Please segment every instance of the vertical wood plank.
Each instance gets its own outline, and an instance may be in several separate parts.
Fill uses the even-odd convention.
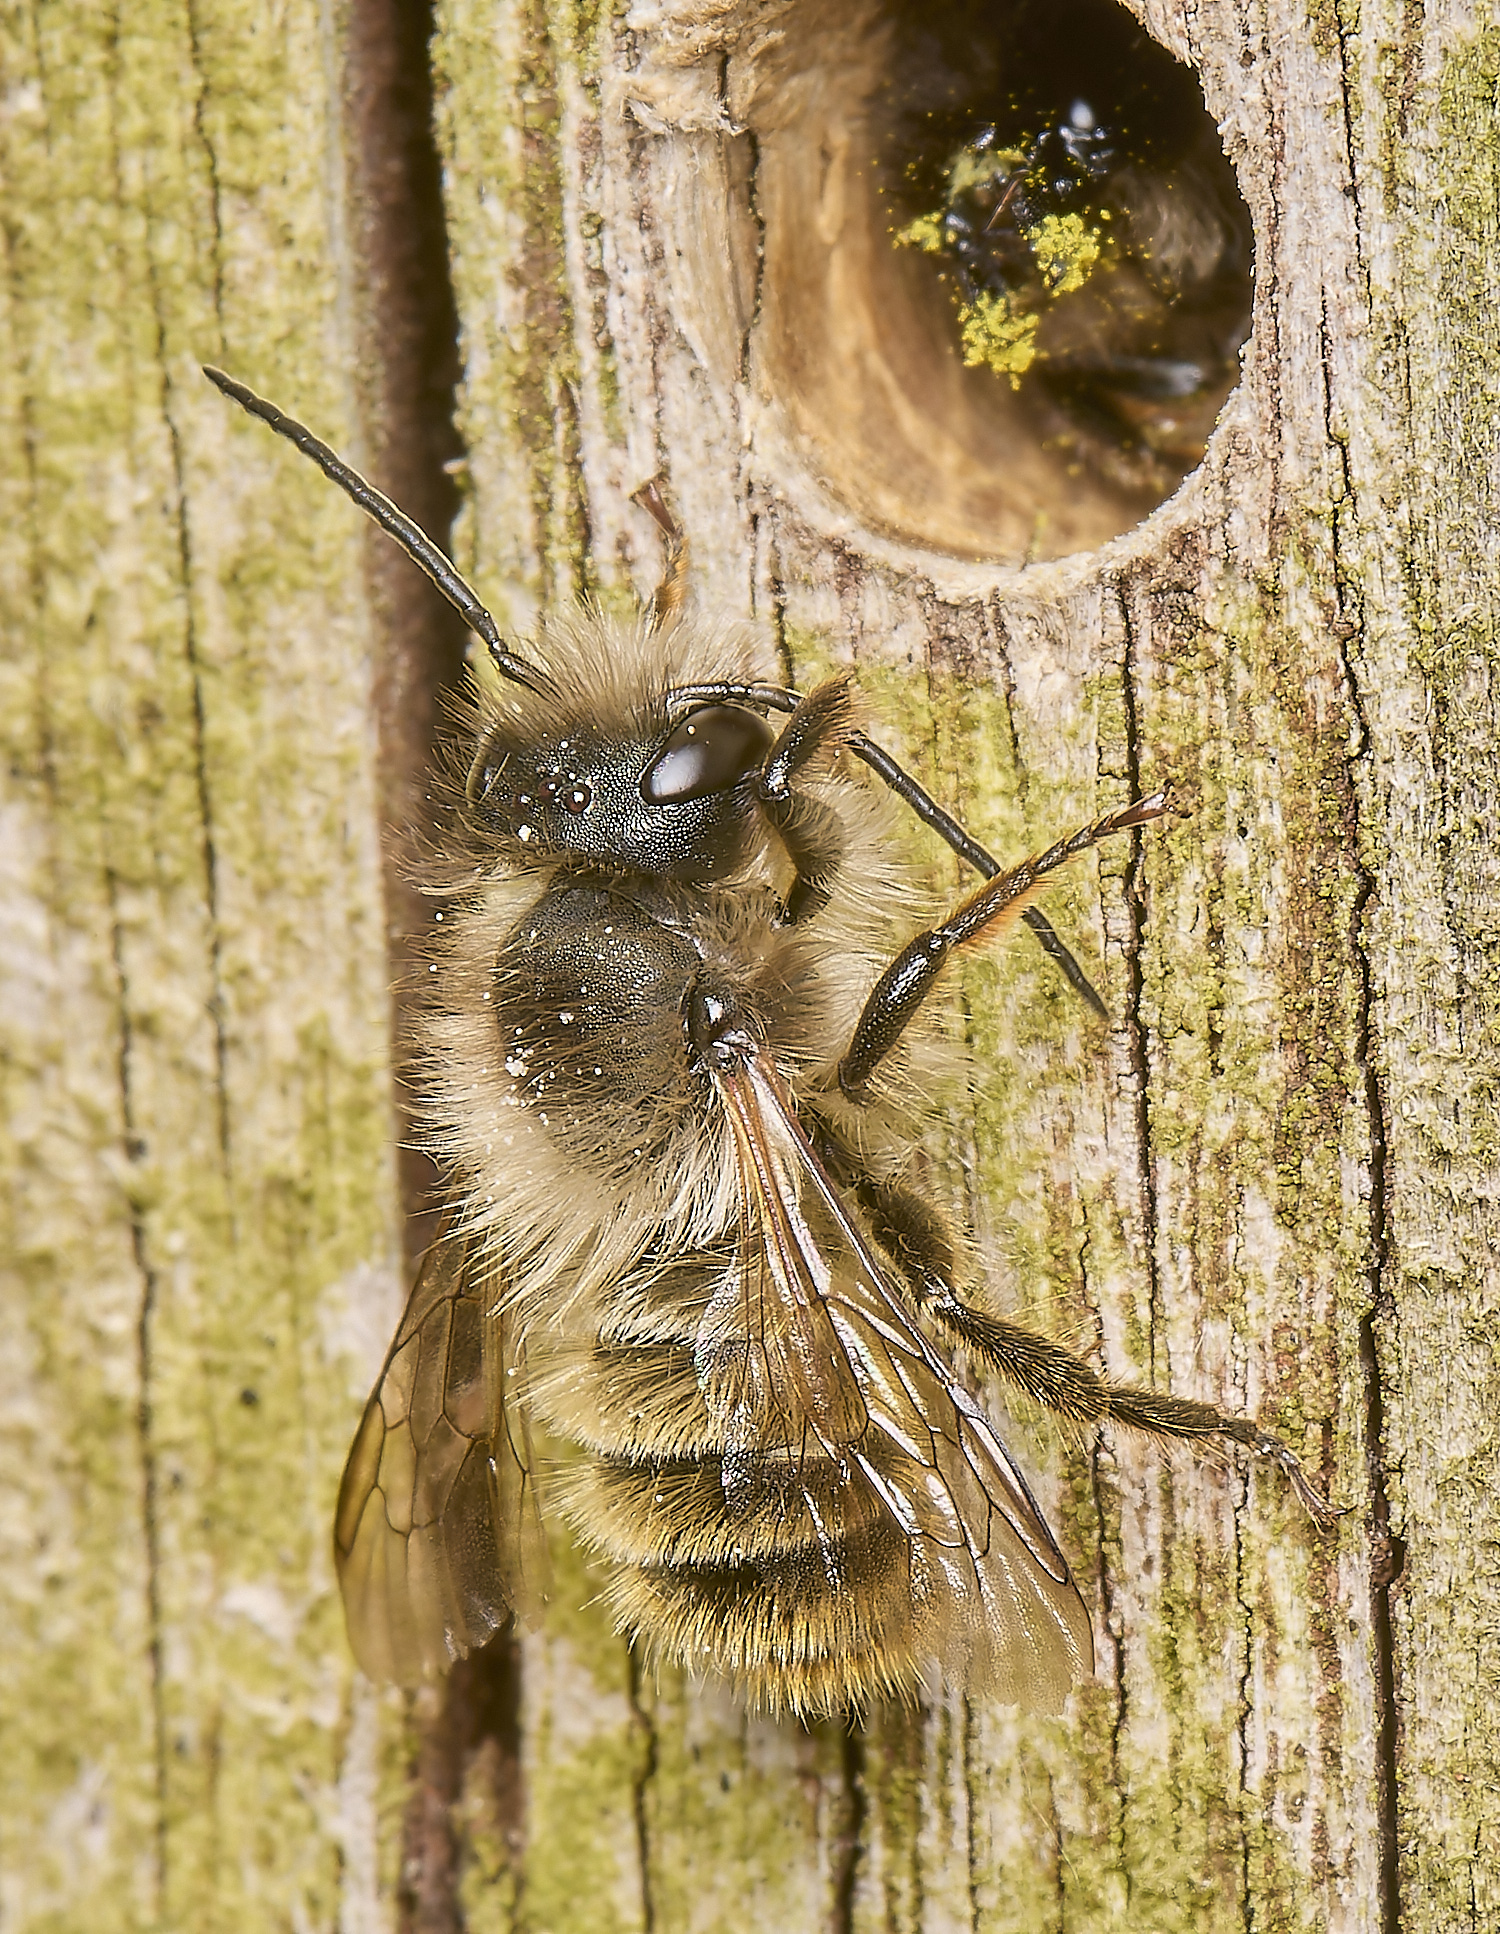
[[[1057,894],[1057,918],[1099,968],[1118,1025],[1101,1039],[1024,947],[965,973],[960,1021],[981,1051],[982,1089],[945,1131],[949,1166],[977,1207],[995,1293],[1128,1373],[1265,1417],[1320,1463],[1335,1452],[1359,1492],[1364,1423],[1358,1323],[1368,1293],[1370,1146],[1359,999],[1357,829],[1346,671],[1323,626],[1328,451],[1319,419],[1284,390],[1321,381],[1309,230],[1348,237],[1326,53],[1263,68],[1230,17],[1152,15],[1157,32],[1200,65],[1262,230],[1262,306],[1247,371],[1204,474],[1139,534],[1090,559],[1012,572],[912,554],[861,531],[820,492],[755,373],[755,141],[729,129],[736,66],[759,31],[754,10],[603,17],[564,7],[487,9],[467,0],[444,16],[455,239],[471,341],[467,431],[481,459],[471,514],[476,567],[518,612],[583,574],[607,595],[651,582],[651,539],[624,499],[661,466],[688,522],[704,601],[773,624],[795,678],[852,661],[883,734],[1002,853],[1039,843],[1124,793],[1173,780],[1193,816],[1131,853],[1107,851]],[[1020,1415],[1025,1459],[1094,1588],[1102,1671],[1060,1724],[957,1707],[870,1716],[844,1774],[855,1839],[834,1926],[1237,1926],[1260,1910],[1291,1924],[1362,1925],[1375,1889],[1376,1768],[1346,1742],[1372,1736],[1376,1691],[1358,1526],[1321,1546],[1276,1481],[1106,1441],[1091,1451]],[[485,45],[524,60],[529,118],[550,117],[564,157],[517,187],[515,132],[482,164],[479,132],[503,88]],[[648,1848],[655,1901],[687,1900],[710,1861],[705,1847]],[[525,261],[488,245],[498,233],[547,260],[553,329],[524,319]],[[506,354],[552,408],[517,411],[491,340],[507,318]],[[564,498],[601,537],[582,567],[561,518]],[[652,1748],[651,1793],[686,1718],[677,1711]],[[527,1869],[569,1859],[571,1842],[537,1836]],[[936,885],[957,886],[956,868],[930,855]],[[529,492],[530,524],[505,511]],[[695,1925],[683,1904],[662,1924]]]
[[[309,412],[351,441],[351,336],[341,135],[341,22],[330,10],[158,4],[128,10],[13,7],[6,18],[3,555],[6,708],[5,1291],[5,1917],[26,1929],[378,1925],[381,1724],[367,1696],[354,1702],[330,1560],[327,1524],[351,1407],[396,1304],[386,990],[360,537],[336,499],[224,406],[197,369],[214,359],[285,395],[294,379]]]

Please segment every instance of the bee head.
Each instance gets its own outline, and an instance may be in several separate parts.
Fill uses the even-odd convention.
[[[524,736],[502,724],[485,736],[470,772],[467,797],[481,825],[541,856],[569,854],[674,880],[704,881],[722,878],[741,864],[757,824],[756,779],[774,735],[759,714],[737,704],[708,704],[655,722],[655,729],[613,733],[576,721],[556,735]]]

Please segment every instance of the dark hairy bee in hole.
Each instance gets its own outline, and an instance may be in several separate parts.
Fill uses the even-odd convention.
[[[960,0],[940,11],[893,4],[901,63],[889,89],[890,121],[882,166],[897,245],[927,254],[956,305],[964,362],[1007,379],[1048,441],[1123,485],[1168,490],[1202,459],[1207,439],[1235,380],[1251,320],[1253,238],[1250,217],[1196,78],[1113,0],[1011,0],[1001,9]]]
[[[352,1446],[337,1505],[334,1548],[354,1654],[371,1677],[410,1685],[441,1672],[516,1617],[532,1618],[549,1589],[540,1489],[600,1563],[618,1625],[652,1657],[728,1678],[753,1706],[805,1714],[847,1711],[945,1676],[975,1694],[1052,1710],[1093,1666],[1089,1619],[1066,1559],[953,1352],[1079,1426],[1106,1420],[1168,1439],[1241,1446],[1281,1468],[1317,1518],[1329,1515],[1288,1448],[1253,1423],[1205,1404],[1108,1381],[1059,1344],[975,1305],[965,1294],[961,1240],[912,1179],[935,990],[950,959],[1023,919],[1087,1000],[1099,1000],[1031,898],[1068,859],[1172,812],[1166,793],[1125,803],[1020,864],[1004,870],[862,730],[847,678],[799,694],[775,683],[753,632],[685,616],[679,535],[654,486],[642,494],[675,558],[652,605],[626,623],[580,608],[543,624],[524,655],[513,648],[449,561],[414,524],[302,426],[219,371],[217,386],[298,446],[411,554],[485,643],[498,678],[473,698],[473,752],[447,855],[428,883],[444,915],[418,1045],[428,1147],[455,1181],[447,1226],[428,1256]],[[976,891],[893,950],[910,891],[886,835],[890,796],[914,811],[984,876]],[[537,1426],[578,1452],[539,1472]]]

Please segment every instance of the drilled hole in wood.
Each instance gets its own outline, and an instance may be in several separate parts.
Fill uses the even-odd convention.
[[[837,0],[780,16],[784,36],[738,57],[731,70],[731,103],[758,142],[757,203],[764,230],[760,316],[753,346],[756,378],[800,454],[862,521],[884,534],[959,555],[1019,561],[1091,549],[1139,523],[1196,465],[1237,374],[1251,309],[1252,225],[1196,79],[1113,0],[964,0],[944,6]]]

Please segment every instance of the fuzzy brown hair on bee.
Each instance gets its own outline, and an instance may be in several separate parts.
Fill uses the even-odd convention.
[[[1005,871],[861,730],[850,682],[837,678],[802,696],[777,684],[754,631],[686,618],[675,574],[649,610],[624,622],[582,609],[549,620],[520,654],[430,539],[300,425],[216,370],[219,387],[310,455],[427,570],[488,646],[498,678],[473,699],[473,755],[445,860],[429,884],[445,912],[417,1052],[428,1148],[454,1179],[452,1213],[427,1259],[352,1447],[336,1511],[335,1552],[354,1653],[371,1677],[412,1684],[441,1671],[546,1597],[547,1566],[535,1434],[575,1447],[546,1478],[549,1497],[599,1563],[618,1624],[653,1657],[729,1678],[753,1706],[807,1714],[853,1709],[944,1675],[976,1694],[1053,1710],[1093,1664],[1089,1621],[1067,1561],[952,1350],[1077,1424],[1109,1419],[1162,1437],[1239,1444],[1278,1463],[1318,1516],[1328,1512],[1276,1438],[1211,1406],[1108,1382],[1059,1345],[968,1303],[960,1292],[961,1240],[912,1183],[917,1126],[939,1064],[929,998],[954,952],[995,939],[1054,870],[1095,843],[1168,814],[1165,794],[1130,802]],[[914,810],[987,878],[960,904],[905,938],[915,896],[887,837],[892,798]],[[1088,983],[1033,908],[1032,930],[1076,983]]]

